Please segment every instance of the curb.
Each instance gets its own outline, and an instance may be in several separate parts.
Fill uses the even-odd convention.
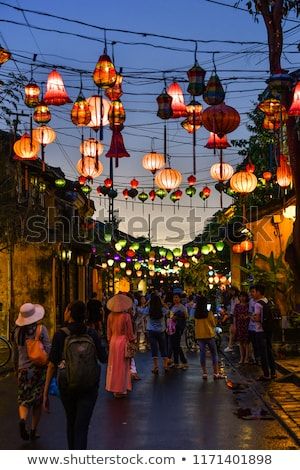
[[[299,429],[299,428],[291,419],[276,400],[270,397],[267,391],[266,391],[268,398],[264,397],[259,390],[255,384],[248,384],[251,391],[256,394],[265,405],[273,416],[275,417],[282,426],[288,433],[293,439],[298,446],[300,446],[300,442],[299,433],[298,433],[292,429],[291,425],[295,425],[292,427]],[[235,364],[232,361],[222,350],[221,353],[231,366],[237,374],[241,377],[246,378],[245,376],[241,374],[240,370],[236,368]],[[283,417],[283,413],[286,417],[286,421]],[[289,421],[290,425],[286,422]]]

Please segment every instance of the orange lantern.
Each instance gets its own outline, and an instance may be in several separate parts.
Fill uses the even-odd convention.
[[[253,248],[253,242],[249,240],[245,240],[243,241],[242,241],[240,245],[242,250],[245,252],[251,251]]]
[[[211,192],[210,188],[206,186],[202,189],[203,196],[207,199],[210,196]]]
[[[57,70],[53,70],[48,76],[47,85],[47,90],[44,97],[44,102],[48,105],[60,106],[72,102],[69,97],[65,89],[64,83],[61,75]]]
[[[281,104],[279,100],[274,98],[270,98],[265,100],[258,105],[259,110],[260,110],[264,113],[270,116],[272,116],[279,113],[283,110],[285,110],[285,107]]]
[[[192,100],[186,107],[186,111],[187,119],[190,124],[197,125],[202,125],[202,113],[203,107],[200,103],[195,100]]]
[[[111,102],[110,108],[109,110],[108,117],[111,129],[117,129],[122,130],[126,117],[126,115],[124,107],[121,101],[120,100],[116,100]]]
[[[230,145],[228,141],[226,135],[224,135],[221,137],[220,137],[216,134],[212,132],[210,132],[210,136],[205,146],[206,148],[211,149],[225,149],[232,146]]]
[[[139,185],[139,181],[137,179],[133,178],[130,182],[130,184],[131,188],[136,189]]]
[[[84,157],[77,162],[76,168],[79,174],[89,179],[93,179],[98,177],[99,176],[100,176],[103,171],[103,166],[101,162],[100,161],[96,162],[96,159],[91,157]]]
[[[280,120],[276,119],[273,117],[271,118],[270,116],[266,115],[264,118],[262,125],[262,127],[266,130],[274,131],[279,129],[280,127]]]
[[[16,155],[15,159],[26,160],[36,160],[38,157],[39,147],[40,149],[39,143],[32,139],[30,135],[26,132],[21,138],[16,141],[13,148]]]
[[[79,127],[86,126],[90,123],[91,119],[91,112],[89,108],[89,105],[87,101],[83,95],[81,91],[80,92],[74,104],[73,105],[71,112],[71,119],[73,124]]]
[[[103,153],[104,148],[103,144],[96,139],[92,138],[88,138],[90,139],[85,139],[80,145],[80,153],[85,157],[90,157],[95,158]]]
[[[36,141],[40,144],[45,146],[46,145],[53,143],[56,138],[56,133],[52,128],[48,126],[43,125],[34,129],[33,128],[32,135],[34,140]]]
[[[240,245],[242,244],[234,244],[232,247],[232,252],[236,254],[240,254],[244,252],[244,250],[242,246]]]
[[[222,181],[226,181],[230,179],[234,172],[232,166],[226,163],[217,163],[213,165],[212,166],[210,170],[211,177],[216,180],[222,182]]]
[[[231,177],[230,182],[230,186],[232,190],[236,192],[244,195],[254,191],[257,185],[257,180],[256,176],[252,173],[244,170],[241,171],[236,173]]]
[[[181,121],[181,126],[190,134],[191,134],[198,130],[201,126],[201,124],[195,125],[195,126],[188,121],[188,119],[185,119],[182,123]]]
[[[249,162],[246,166],[246,171],[252,173],[254,173],[255,169],[255,165],[251,162]]]
[[[7,62],[11,57],[11,53],[7,50],[2,47],[0,47],[0,65],[1,65]]]
[[[121,74],[122,73],[117,73],[117,77],[115,82],[113,86],[108,88],[106,88],[105,93],[106,96],[112,101],[120,99],[123,93],[122,88],[122,84],[123,78]]]
[[[187,115],[186,104],[185,106],[183,92],[179,84],[175,81],[173,83],[169,85],[166,91],[172,98],[171,107],[173,112],[171,117],[173,118],[177,118],[184,117]]]
[[[47,124],[51,119],[51,114],[49,109],[45,102],[44,103],[43,98],[38,105],[37,105],[33,114],[33,119],[36,123],[41,124]]]
[[[154,151],[151,151],[151,152],[143,156],[142,163],[143,168],[149,171],[153,174],[155,174],[157,170],[158,170],[164,167],[165,163],[164,156],[161,154]]]
[[[105,89],[111,87],[115,84],[117,78],[117,74],[114,65],[109,57],[104,50],[104,54],[100,56],[93,73],[93,79],[95,84],[99,87]]]
[[[31,82],[26,85],[24,90],[25,94],[24,99],[25,104],[30,108],[32,108],[36,107],[39,103],[39,96],[41,91],[39,86],[35,83]]]
[[[97,95],[94,95],[86,99],[87,100],[91,114],[91,120],[88,124],[88,127],[90,127],[97,131],[100,129],[101,125],[104,126],[109,124],[108,115],[110,107],[110,103],[106,100]]]
[[[224,136],[224,135],[234,131],[238,127],[240,123],[240,116],[238,112],[233,108],[223,103],[218,105],[209,107],[204,110],[202,114],[202,121],[204,126],[208,131],[216,133],[220,137]]]
[[[262,174],[263,177],[267,182],[271,180],[273,176],[272,172],[268,171],[263,172],[263,176]]]
[[[289,116],[300,116],[300,82],[299,80],[295,87],[292,104],[288,112]]]
[[[156,174],[155,178],[155,182],[157,186],[161,189],[164,189],[169,192],[170,190],[175,189],[181,184],[182,180],[182,174],[177,170],[169,167],[165,167],[167,168],[162,169]]]
[[[291,184],[292,180],[292,174],[291,169],[286,156],[284,155],[280,155],[280,163],[278,167],[277,168],[277,182],[282,188],[286,188]]]

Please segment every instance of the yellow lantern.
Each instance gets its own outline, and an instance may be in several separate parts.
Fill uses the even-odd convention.
[[[53,143],[56,138],[56,133],[52,128],[48,126],[43,125],[34,129],[33,129],[32,133],[33,139],[42,145],[47,145]]]
[[[252,193],[250,192],[254,191],[257,185],[257,179],[255,175],[254,174],[244,170],[241,171],[236,173],[231,177],[230,182],[230,186],[232,190],[238,193],[245,194]]]
[[[105,89],[111,87],[115,84],[117,78],[117,74],[113,63],[110,58],[104,50],[104,54],[100,56],[93,73],[93,80],[97,86]]]
[[[18,157],[22,160],[35,160],[38,158],[37,155],[39,151],[40,145],[39,147],[39,143],[32,139],[30,135],[26,133],[14,143],[14,151]]]
[[[88,102],[87,101],[83,95],[81,91],[73,105],[71,112],[71,119],[73,124],[79,127],[86,126],[90,123],[91,119],[91,113]]]
[[[94,138],[88,138],[83,141],[80,145],[80,153],[85,157],[91,157],[95,158],[100,156],[103,152],[104,148],[103,144],[96,139]]]
[[[278,167],[277,168],[277,182],[282,188],[286,188],[291,184],[292,180],[292,174],[291,169],[286,156],[284,155],[280,155],[280,163]]]
[[[7,62],[11,57],[11,53],[7,50],[2,47],[0,47],[0,65],[1,65]]]
[[[162,169],[156,174],[155,178],[155,182],[158,187],[162,189],[164,189],[169,192],[170,191],[179,187],[182,181],[182,174],[177,170],[169,167],[165,167],[167,168]]]
[[[93,179],[98,177],[102,174],[103,170],[103,166],[101,162],[99,160],[98,163],[98,167],[95,159],[91,157],[83,157],[85,158],[79,160],[77,163],[76,168],[79,174],[86,177],[86,178]]]
[[[161,154],[154,151],[151,151],[151,152],[143,156],[142,163],[143,168],[149,171],[153,174],[155,174],[157,170],[159,170],[163,168],[165,164],[164,156]]]
[[[217,163],[211,166],[210,173],[212,178],[218,181],[225,181],[230,179],[234,172],[232,166],[226,163]]]
[[[25,87],[25,92],[24,101],[27,106],[31,108],[32,108],[36,107],[39,103],[39,96],[41,91],[39,86],[36,83],[32,82],[33,83],[28,83]]]
[[[102,116],[102,126],[105,126],[109,124],[108,115],[110,107],[109,101],[97,95],[94,95],[86,99],[89,106],[89,109],[91,113],[91,120],[87,126],[92,128],[96,131],[100,129],[101,123],[101,114]],[[101,100],[102,102],[102,108],[101,105]]]

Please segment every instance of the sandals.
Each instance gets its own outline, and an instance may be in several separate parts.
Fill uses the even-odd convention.
[[[206,373],[205,373],[202,375],[202,379],[205,380],[209,379],[208,378],[208,374]]]

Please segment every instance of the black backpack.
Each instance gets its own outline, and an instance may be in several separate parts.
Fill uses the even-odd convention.
[[[262,319],[262,323],[263,331],[266,333],[272,333],[274,320],[273,311],[271,307],[270,302],[265,302],[261,300],[257,302],[263,307]]]

